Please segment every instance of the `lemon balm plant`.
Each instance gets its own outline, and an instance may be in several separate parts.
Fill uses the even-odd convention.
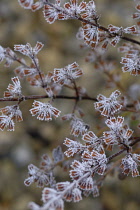
[[[15,105],[9,105],[0,109],[1,113],[0,120],[0,130],[15,131],[15,123],[23,120],[20,105],[23,101],[32,100],[33,102],[30,111],[31,115],[41,121],[50,121],[54,118],[60,118],[64,121],[69,121],[71,129],[70,133],[71,137],[64,140],[64,145],[67,147],[63,154],[61,147],[54,148],[51,159],[46,153],[42,157],[40,167],[31,164],[27,167],[29,176],[24,182],[27,187],[35,182],[37,186],[42,188],[42,207],[33,202],[29,203],[29,208],[33,210],[41,210],[54,209],[59,210],[64,209],[64,202],[78,202],[86,196],[93,195],[93,197],[99,196],[100,189],[107,175],[115,168],[116,164],[112,165],[111,162],[116,157],[120,158],[119,162],[121,173],[125,176],[130,174],[133,178],[139,176],[138,166],[140,165],[140,154],[137,152],[139,147],[140,135],[137,135],[140,124],[132,130],[127,123],[132,119],[122,117],[123,112],[135,113],[139,119],[140,109],[139,98],[133,101],[127,101],[127,95],[121,95],[121,78],[112,73],[112,64],[104,59],[104,55],[111,46],[115,47],[118,52],[124,54],[120,61],[122,65],[122,71],[129,73],[133,76],[140,77],[140,43],[139,39],[140,33],[140,1],[135,1],[136,12],[132,16],[137,24],[123,28],[110,24],[106,27],[100,25],[100,16],[96,9],[96,5],[94,1],[85,2],[76,0],[65,1],[56,0],[52,1],[46,0],[18,0],[19,4],[25,9],[33,11],[42,10],[46,21],[51,25],[56,21],[73,19],[79,21],[81,25],[75,37],[81,40],[81,49],[85,48],[89,50],[89,54],[86,58],[86,61],[93,63],[95,69],[100,70],[108,76],[108,84],[111,88],[116,86],[116,90],[112,91],[111,95],[107,96],[100,94],[96,97],[91,97],[83,86],[77,86],[77,80],[84,76],[83,71],[76,61],[67,65],[62,68],[53,68],[55,70],[46,74],[41,70],[39,62],[38,54],[44,46],[39,40],[33,48],[28,42],[26,45],[20,44],[14,46],[14,51],[9,48],[4,48],[0,45],[0,61],[5,60],[5,66],[9,67],[14,62],[19,63],[18,67],[14,70],[15,76],[11,78],[11,82],[4,93],[4,97],[0,99],[0,101],[15,101]],[[101,121],[104,121],[104,127],[101,135],[97,136],[90,127],[84,120],[84,110],[79,109],[78,102],[82,100],[94,102],[93,108],[101,115],[98,115]],[[65,181],[57,182],[53,173],[55,166],[61,165],[64,169],[66,160],[73,158],[69,170],[69,174],[71,181]],[[54,106],[54,102],[58,99],[65,100],[74,100],[72,112],[68,110],[66,115],[61,116],[61,110]],[[32,86],[44,89],[44,95],[23,95],[24,87],[21,87],[20,80],[24,80]],[[65,87],[74,90],[74,96],[64,95],[62,92]],[[27,64],[26,57],[30,58],[30,64]],[[19,57],[17,52],[21,53],[21,57]],[[44,98],[46,102],[39,101]],[[107,151],[112,151],[110,156]]]

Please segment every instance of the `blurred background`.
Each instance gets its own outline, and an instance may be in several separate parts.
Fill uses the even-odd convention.
[[[88,93],[91,97],[95,97],[100,93],[105,94],[107,97],[115,88],[106,88],[106,76],[101,71],[97,71],[92,64],[85,61],[88,51],[80,48],[81,42],[76,39],[76,34],[80,26],[79,22],[75,20],[61,21],[57,21],[50,26],[45,20],[41,10],[34,13],[28,10],[21,8],[17,0],[0,0],[0,45],[4,47],[9,47],[13,50],[14,44],[24,44],[29,43],[34,47],[37,41],[44,43],[44,48],[39,54],[40,66],[43,72],[53,71],[54,68],[61,68],[76,61],[84,71],[84,76],[77,81],[77,85],[81,85],[86,88]],[[20,107],[23,113],[23,117],[24,121],[16,124],[15,128],[15,132],[9,132],[5,131],[0,133],[0,210],[28,210],[27,205],[29,201],[33,201],[41,205],[41,190],[32,185],[29,187],[24,186],[24,181],[28,176],[28,171],[27,166],[32,163],[38,166],[42,155],[46,153],[51,156],[51,151],[60,144],[64,152],[67,148],[62,145],[65,137],[71,137],[69,123],[62,122],[60,118],[54,121],[49,122],[41,122],[31,116],[29,110],[32,106],[33,100],[22,102]],[[140,206],[139,192],[140,186],[140,179],[128,177],[122,181],[118,178],[118,174],[116,171],[113,176],[108,176],[101,190],[100,197],[96,198],[89,197],[84,199],[79,203],[66,203],[65,209],[82,210],[88,209],[107,210],[138,210]],[[136,24],[131,16],[135,11],[133,0],[114,1],[110,0],[99,0],[94,2],[96,3],[98,13],[101,17],[100,24],[106,27],[110,24],[126,27]],[[120,60],[122,55],[117,52],[117,48],[110,47],[105,56],[108,61],[115,61],[115,72],[119,72],[121,79],[121,84],[123,87],[123,94],[127,94],[131,98],[136,96],[140,97],[138,90],[140,89],[140,79],[127,74],[123,74],[121,70]],[[103,124],[95,112],[92,101],[81,101],[78,106],[85,111],[84,121],[90,125],[90,130],[93,130],[97,135],[98,130]],[[14,76],[13,70],[19,65],[15,63],[9,68],[5,68],[2,62],[0,65],[0,97],[3,97],[3,93]],[[53,105],[62,111],[61,117],[73,110],[74,101],[60,100],[56,100]],[[23,95],[40,94],[45,94],[41,90],[29,86],[26,82],[21,80]],[[68,173],[64,174],[63,170],[59,169],[55,171],[56,177],[60,182],[68,179]],[[0,108],[13,104],[12,102],[1,102]],[[133,114],[124,113],[123,114],[129,122]],[[74,91],[64,91],[62,92],[69,95],[74,95]],[[138,121],[134,121],[132,125],[133,128]],[[41,101],[48,101],[47,98]]]

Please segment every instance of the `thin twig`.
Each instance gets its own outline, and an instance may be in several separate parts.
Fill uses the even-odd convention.
[[[50,98],[46,95],[32,95],[30,96],[25,96],[19,99],[20,98],[0,98],[0,102],[9,101],[20,101],[18,100],[23,101],[28,100],[32,99],[31,100],[35,99],[39,99]],[[54,99],[63,99],[74,100],[72,99],[76,100],[79,100],[79,97],[75,96],[59,95],[58,96],[54,96]],[[80,100],[86,100],[97,101],[97,99],[92,97],[86,96],[82,96],[84,97],[80,97]]]
[[[127,150],[127,148],[125,148],[116,153],[108,157],[108,162],[114,158],[118,156],[123,153],[123,152]],[[140,137],[134,137],[137,139],[135,141],[130,143],[129,146],[133,147],[131,146],[133,146],[140,141]]]

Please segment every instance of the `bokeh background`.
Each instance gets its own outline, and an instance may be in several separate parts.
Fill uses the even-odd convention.
[[[108,95],[115,89],[105,89],[106,76],[101,72],[94,69],[93,64],[85,62],[85,57],[89,51],[79,48],[80,42],[75,37],[80,24],[77,20],[57,21],[51,25],[46,22],[44,18],[41,10],[34,13],[28,10],[21,8],[17,0],[0,0],[0,46],[13,48],[15,44],[26,44],[27,42],[34,46],[38,40],[44,43],[44,48],[39,54],[40,65],[42,70],[46,73],[56,68],[60,68],[73,62],[76,61],[84,71],[84,77],[78,80],[77,84],[85,87],[90,96],[95,97],[100,93]],[[69,123],[65,123],[58,119],[49,123],[45,122],[41,122],[31,116],[29,110],[32,106],[32,101],[21,103],[21,109],[23,113],[23,117],[24,121],[16,125],[15,132],[9,132],[5,131],[0,133],[0,210],[28,210],[27,205],[30,200],[41,204],[41,190],[34,185],[28,187],[24,186],[24,180],[28,175],[27,167],[31,162],[38,167],[42,154],[46,153],[50,155],[52,150],[60,144],[65,152],[65,148],[62,141],[67,137],[71,137]],[[84,199],[79,203],[74,203],[66,204],[65,209],[82,210],[88,209],[107,210],[138,210],[140,207],[140,201],[139,197],[140,191],[140,179],[128,177],[122,181],[118,177],[118,173],[115,171],[113,176],[108,176],[102,188],[100,197],[96,198],[89,197]],[[100,23],[106,27],[110,24],[126,27],[135,24],[131,16],[133,12],[135,12],[133,0],[114,1],[110,0],[99,0],[94,3],[96,3],[98,12],[101,16]],[[121,73],[121,68],[120,61],[121,57],[116,48],[110,47],[106,55],[107,60],[116,61],[115,71],[119,72],[121,76],[121,84],[124,89],[124,94],[128,93],[131,101],[132,97],[140,96],[138,91],[134,92],[133,90],[140,90],[140,79],[137,77],[133,77],[128,74]],[[89,101],[80,101],[79,105],[85,112],[84,121],[90,125],[90,127],[95,133],[100,126],[101,121],[96,114],[94,109],[93,102]],[[11,77],[14,77],[14,70],[17,64],[13,64],[10,68],[5,68],[2,62],[0,66],[0,97],[3,97],[3,93],[11,81]],[[63,115],[68,113],[73,109],[74,101],[60,100],[54,101],[54,106],[61,110]],[[45,94],[40,90],[29,86],[25,81],[21,81],[24,95],[39,94]],[[57,180],[62,181],[68,179],[68,173],[64,174],[64,172],[59,168],[55,171]],[[1,101],[0,108],[14,103],[7,103]],[[64,92],[65,94],[74,95],[73,91]],[[125,113],[127,119],[131,118],[131,114]],[[133,126],[136,124],[130,122]]]

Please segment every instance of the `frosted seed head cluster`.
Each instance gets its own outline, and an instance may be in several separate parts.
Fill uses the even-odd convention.
[[[63,147],[58,146],[57,148],[53,149],[52,154],[43,154],[39,167],[29,163],[28,170],[28,176],[23,183],[28,186],[34,183],[42,189],[42,207],[33,202],[29,203],[29,208],[33,210],[64,210],[64,202],[78,202],[82,200],[84,196],[89,196],[90,194],[94,197],[99,196],[100,189],[107,175],[114,169],[118,170],[114,157],[120,157],[120,169],[125,176],[130,174],[134,177],[139,177],[140,155],[138,153],[139,150],[133,146],[140,141],[140,137],[136,128],[134,128],[135,120],[138,119],[140,107],[138,91],[139,91],[139,86],[133,90],[134,98],[129,90],[125,88],[121,81],[121,77],[120,72],[115,72],[116,68],[115,63],[108,60],[106,54],[109,46],[117,47],[121,40],[125,43],[119,47],[119,52],[124,54],[121,59],[122,69],[121,73],[129,71],[130,75],[140,76],[140,42],[130,37],[140,35],[140,3],[136,3],[136,12],[132,15],[133,19],[137,21],[135,25],[125,27],[109,24],[107,28],[100,24],[100,16],[97,12],[95,2],[91,1],[87,2],[75,0],[64,1],[56,0],[52,1],[46,0],[17,0],[22,8],[34,11],[42,9],[46,21],[51,24],[58,20],[65,20],[74,19],[81,22],[80,27],[76,36],[82,43],[81,48],[89,51],[86,57],[86,62],[92,63],[95,70],[100,72],[108,77],[105,88],[113,89],[108,97],[100,93],[96,98],[89,95],[85,87],[81,85],[77,86],[77,80],[84,76],[83,71],[77,62],[73,61],[61,68],[55,68],[51,72],[45,73],[41,69],[38,57],[38,53],[42,50],[44,44],[38,41],[33,48],[30,43],[24,44],[15,44],[14,51],[9,48],[4,48],[0,45],[0,62],[5,61],[5,66],[8,67],[15,61],[19,64],[13,72],[17,75],[11,79],[12,81],[8,86],[1,101],[9,101],[15,103],[14,105],[6,106],[0,109],[0,130],[14,131],[16,122],[20,122],[23,120],[20,108],[20,104],[28,100],[34,100],[32,107],[29,111],[34,118],[35,115],[38,120],[49,122],[58,117],[58,123],[61,111],[54,104],[57,99],[66,100],[73,100],[74,107],[61,117],[65,126],[66,121],[70,121],[70,137],[66,137],[63,143]],[[99,112],[92,115],[98,123],[90,127],[84,111],[79,104],[85,100],[94,101],[93,110]],[[44,91],[44,95],[33,95],[23,96],[22,79],[32,87],[40,88]],[[64,170],[68,170],[70,178],[70,180],[57,182],[57,177],[54,170],[58,165]],[[73,95],[64,95],[65,88],[69,88],[73,93]],[[110,164],[113,158],[115,165]],[[18,53],[25,58],[18,57]],[[30,64],[26,62],[27,56]],[[133,131],[128,124],[132,125]],[[87,105],[86,102],[84,108],[86,109]],[[121,96],[124,92],[126,96]],[[94,82],[93,79],[89,84]],[[125,114],[126,110],[129,114]]]

